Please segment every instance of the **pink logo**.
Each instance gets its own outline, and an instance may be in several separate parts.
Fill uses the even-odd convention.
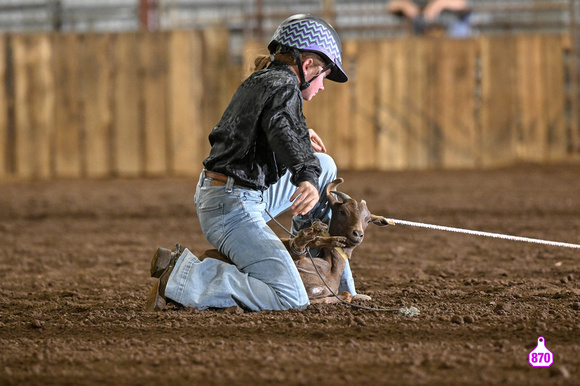
[[[549,367],[553,364],[554,360],[552,352],[546,348],[545,344],[545,340],[541,335],[537,340],[537,346],[529,353],[528,358],[529,364],[533,367]]]

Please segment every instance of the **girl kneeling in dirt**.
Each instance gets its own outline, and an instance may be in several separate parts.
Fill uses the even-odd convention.
[[[239,306],[247,310],[268,310],[305,309],[310,302],[292,258],[278,237],[266,224],[270,219],[266,210],[274,217],[290,209],[294,215],[292,225],[294,231],[310,226],[314,219],[330,223],[330,210],[323,192],[326,185],[336,178],[337,170],[331,157],[313,150],[325,152],[324,145],[316,133],[307,127],[302,110],[303,100],[311,100],[323,87],[324,78],[338,82],[346,82],[348,78],[341,65],[342,44],[334,28],[319,17],[308,15],[295,15],[285,20],[276,30],[268,47],[271,55],[256,58],[256,71],[239,87],[218,124],[208,136],[212,147],[197,185],[195,203],[203,234],[211,244],[230,259],[235,266],[209,257],[201,261],[188,250],[174,253],[170,261],[161,263],[156,255],[152,262],[152,277],[159,277],[148,300],[147,310],[160,310],[169,302],[200,309]],[[348,262],[339,289],[356,295]]]

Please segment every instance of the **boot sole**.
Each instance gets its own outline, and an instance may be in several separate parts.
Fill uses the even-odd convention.
[[[163,310],[166,306],[166,300],[160,296],[159,291],[159,286],[161,282],[157,281],[152,288],[148,297],[147,302],[145,307],[145,311],[151,312]]]

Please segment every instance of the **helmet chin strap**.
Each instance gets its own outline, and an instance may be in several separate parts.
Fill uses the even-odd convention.
[[[310,85],[310,82],[305,81],[305,77],[303,69],[301,56],[299,50],[295,48],[293,48],[296,63],[298,67],[298,68],[300,83],[300,90],[303,91],[307,89]]]
[[[335,64],[331,63],[327,64],[319,74],[313,77],[310,81],[306,81],[303,69],[301,56],[298,49],[294,48],[293,51],[295,56],[295,60],[298,67],[299,76],[300,80],[300,90],[303,91],[307,89],[310,85],[312,81],[313,81],[319,76],[323,74],[328,70],[333,68]]]

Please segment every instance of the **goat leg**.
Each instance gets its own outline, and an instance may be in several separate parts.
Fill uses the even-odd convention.
[[[313,241],[317,239],[321,233],[327,231],[328,226],[320,221],[315,221],[310,227],[300,230],[296,237],[290,241],[293,249],[297,252],[300,253],[304,252],[305,248]]]
[[[325,248],[344,247],[346,246],[347,238],[342,236],[330,236],[328,237],[317,237],[313,240],[306,246],[316,248]]]
[[[351,303],[353,299],[353,297],[348,291],[344,291],[337,295],[339,297],[337,298],[329,294],[329,296],[319,298],[309,299],[311,304],[315,304],[319,303],[328,304],[338,303],[342,301],[349,303]]]
[[[321,236],[319,235],[327,231],[328,226],[320,221],[315,221],[310,228],[302,229],[294,239],[288,241],[286,245],[295,260],[303,257],[306,247],[319,248],[325,248],[342,247],[346,246],[347,238],[340,236]]]

